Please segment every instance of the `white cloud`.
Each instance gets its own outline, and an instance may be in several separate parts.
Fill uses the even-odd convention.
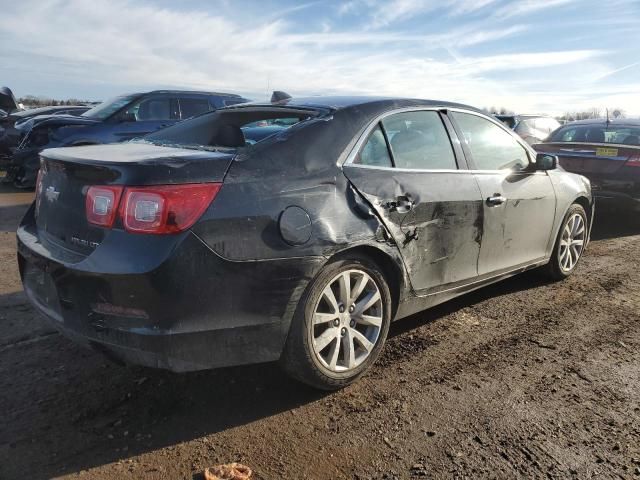
[[[301,95],[338,93],[392,95],[460,101],[478,106],[502,105],[518,109],[560,112],[581,102],[620,101],[628,92],[619,88],[599,93],[593,86],[594,79],[611,71],[599,50],[580,48],[538,52],[499,54],[469,54],[466,49],[517,36],[532,28],[527,24],[512,24],[495,29],[483,24],[467,24],[442,33],[417,31],[407,32],[387,28],[381,31],[324,29],[320,22],[316,30],[307,32],[281,18],[256,18],[248,13],[237,17],[155,7],[148,3],[123,0],[85,2],[81,0],[32,2],[25,0],[8,5],[0,19],[0,39],[6,47],[0,56],[5,75],[32,71],[32,78],[41,79],[42,91],[20,92],[20,85],[11,85],[18,93],[46,93],[49,80],[107,86],[117,91],[162,87],[180,87],[240,92],[256,98],[266,98],[268,86]],[[448,11],[460,14],[488,6],[492,0],[482,0],[474,7],[471,0],[450,2]],[[431,8],[435,3],[406,1],[395,21],[419,8]],[[362,0],[344,8],[343,15],[355,15],[364,1],[374,5],[372,0]],[[640,112],[639,100],[622,102],[625,110]],[[452,59],[442,54],[450,51]],[[298,8],[310,8],[313,3]],[[582,73],[585,80],[577,81]]]
[[[531,15],[542,10],[557,8],[571,3],[575,3],[575,0],[520,0],[518,1],[511,1],[494,12],[494,16],[501,19],[506,19],[511,17]]]

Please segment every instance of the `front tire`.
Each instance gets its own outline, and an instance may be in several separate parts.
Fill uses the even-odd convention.
[[[578,204],[573,204],[568,210],[563,220],[554,248],[551,259],[546,267],[546,272],[553,280],[561,280],[566,278],[574,272],[585,249],[588,237],[588,225],[586,212],[582,206]]]
[[[334,261],[325,266],[307,288],[301,299],[294,317],[281,361],[286,371],[297,380],[322,390],[334,390],[344,387],[358,379],[378,358],[387,336],[391,318],[391,295],[381,269],[373,262],[361,255]]]

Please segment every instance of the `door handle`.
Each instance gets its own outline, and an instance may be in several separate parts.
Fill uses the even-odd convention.
[[[413,209],[414,203],[409,194],[396,197],[395,201],[388,202],[382,206],[391,212],[396,211],[399,213],[407,213]]]
[[[497,206],[502,204],[506,202],[507,201],[506,197],[505,197],[500,194],[497,193],[492,196],[488,197],[486,201],[488,205],[493,206]]]

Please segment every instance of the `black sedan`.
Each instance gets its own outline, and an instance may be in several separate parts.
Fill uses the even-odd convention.
[[[357,379],[379,357],[391,322],[480,287],[541,266],[556,280],[572,274],[588,242],[592,215],[590,184],[584,177],[555,169],[556,158],[536,152],[499,122],[468,106],[436,101],[371,98],[287,98],[281,95],[270,104],[244,104],[199,116],[129,144],[48,149],[42,153],[36,200],[18,229],[19,265],[28,299],[62,332],[115,358],[134,363],[180,371],[278,360],[293,377],[322,389],[337,389]]]
[[[569,123],[555,131],[545,142],[533,145],[537,151],[558,156],[560,164],[565,170],[586,176],[592,183],[594,195],[602,207],[619,208],[640,212],[640,120],[628,119],[611,120],[605,119],[592,119]]]

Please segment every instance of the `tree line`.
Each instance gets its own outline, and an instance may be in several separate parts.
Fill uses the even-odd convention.
[[[17,99],[18,102],[29,108],[43,107],[48,106],[57,106],[80,105],[95,103],[97,103],[92,101],[72,98],[62,100],[45,97],[29,95]]]
[[[607,118],[607,116],[612,119],[622,118],[626,118],[626,112],[620,108],[614,108],[602,109],[594,107],[586,110],[566,112],[562,115],[554,117],[558,120],[565,122],[590,119]],[[485,110],[494,115],[515,115],[514,111],[504,107],[491,107]]]

